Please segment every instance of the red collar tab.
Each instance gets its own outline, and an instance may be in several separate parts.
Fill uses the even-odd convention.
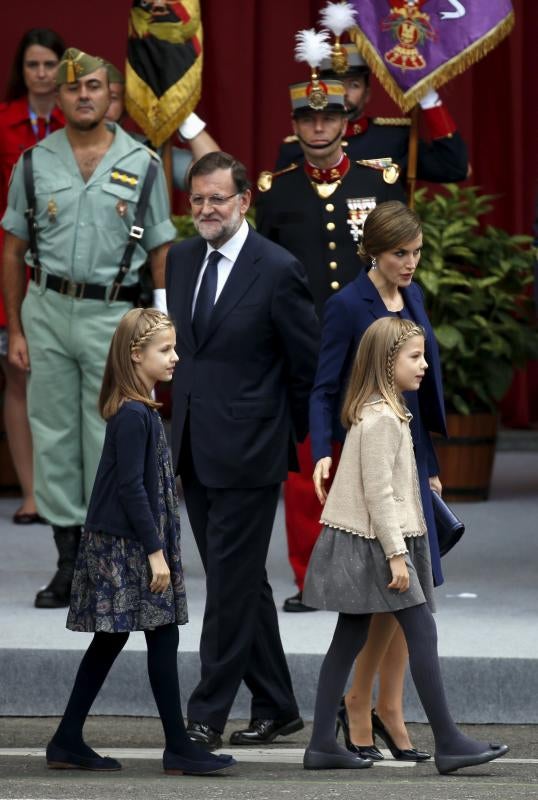
[[[344,154],[342,159],[337,165],[327,169],[322,169],[314,166],[307,161],[304,162],[304,168],[309,178],[316,183],[333,183],[343,178],[348,172],[350,165],[350,160],[347,155]]]
[[[344,138],[348,138],[354,136],[362,134],[367,130],[369,123],[369,118],[363,115],[360,119],[356,120],[349,120],[344,134]]]

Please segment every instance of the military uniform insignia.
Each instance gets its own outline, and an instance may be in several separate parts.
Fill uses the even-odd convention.
[[[265,192],[271,190],[273,179],[281,175],[296,169],[298,165],[293,163],[285,168],[275,172],[268,171],[266,170],[261,172],[257,180],[257,187],[260,192]]]
[[[134,189],[137,185],[139,180],[139,176],[129,172],[122,170],[115,169],[111,172],[110,181],[113,183],[119,184],[126,187]]]
[[[356,163],[363,166],[382,171],[384,181],[389,184],[393,184],[398,180],[400,173],[400,168],[395,162],[394,164],[389,156],[385,158],[358,160]]]
[[[376,206],[376,197],[361,197],[359,198],[347,198],[346,202],[348,209],[348,213],[347,224],[349,225],[352,238],[355,243],[359,244],[362,238],[364,223],[368,215]]]
[[[126,213],[127,213],[128,207],[127,202],[123,200],[119,200],[116,205],[116,210],[118,214],[121,218],[125,217]]]
[[[372,119],[372,123],[376,125],[389,126],[401,126],[405,127],[411,125],[411,119],[407,117],[376,117]]]
[[[57,218],[57,214],[58,208],[54,198],[52,198],[48,201],[47,208],[48,218],[51,223],[55,223]]]

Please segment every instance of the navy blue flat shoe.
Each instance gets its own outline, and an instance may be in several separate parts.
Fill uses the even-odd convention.
[[[449,755],[435,754],[434,758],[437,769],[440,774],[447,774],[466,767],[479,765],[494,760],[503,756],[509,751],[508,745],[490,744],[489,749],[476,754],[458,755]]]
[[[117,771],[122,769],[121,763],[115,759],[105,756],[87,757],[68,751],[52,742],[47,745],[46,754],[47,766],[51,769],[79,769],[93,771]]]
[[[195,760],[189,759],[165,750],[163,754],[163,768],[165,773],[169,775],[209,775],[220,772],[236,765],[237,761],[230,755],[214,755],[210,753],[204,754],[204,758],[200,760]]]

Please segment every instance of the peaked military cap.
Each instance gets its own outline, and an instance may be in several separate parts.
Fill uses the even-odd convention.
[[[59,86],[65,83],[75,83],[81,78],[90,74],[100,68],[107,67],[106,62],[101,58],[87,54],[76,48],[68,48],[64,53],[60,62],[56,78],[56,85]]]

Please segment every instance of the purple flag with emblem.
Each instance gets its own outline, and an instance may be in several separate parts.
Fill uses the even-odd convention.
[[[510,32],[515,21],[511,0],[350,0],[358,13],[358,27],[353,31],[358,49],[389,94],[405,112],[410,109],[429,88],[437,88],[470,66],[492,49]]]

